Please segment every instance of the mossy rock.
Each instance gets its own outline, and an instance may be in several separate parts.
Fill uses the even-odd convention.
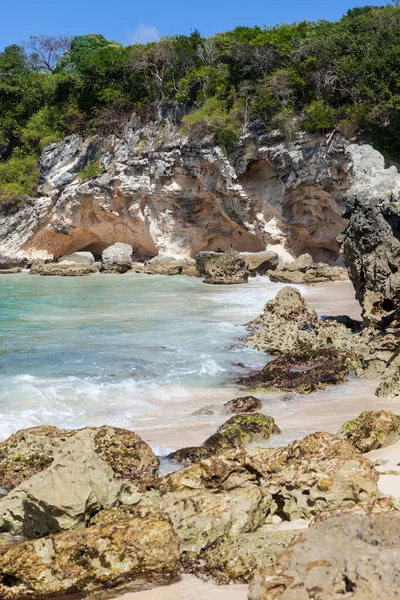
[[[337,435],[342,438],[352,443],[360,452],[364,453],[381,448],[389,446],[400,440],[400,417],[389,411],[382,410],[378,411],[363,411],[357,418],[342,425]]]
[[[201,446],[185,448],[179,450],[169,455],[170,458],[186,464],[206,459],[227,449],[241,447],[254,442],[266,440],[273,434],[279,434],[280,430],[272,417],[267,416],[257,413],[253,414],[243,414],[235,415],[220,427],[217,432],[207,439]]]

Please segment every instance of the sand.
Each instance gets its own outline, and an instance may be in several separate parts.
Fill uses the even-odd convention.
[[[400,398],[392,400],[377,398],[374,393],[378,382],[353,378],[348,383],[305,397],[297,397],[290,402],[282,402],[280,394],[261,396],[264,401],[264,413],[274,416],[282,431],[282,435],[271,438],[270,445],[283,445],[294,439],[301,438],[310,433],[320,430],[335,433],[343,423],[357,416],[364,410],[388,409],[400,414]],[[176,416],[166,416],[166,420],[141,424],[136,430],[148,442],[174,448],[201,443],[207,436],[214,432],[217,426],[224,421],[227,417],[194,417],[190,414],[200,398],[196,398],[191,405],[175,406]],[[226,586],[220,587],[202,581],[192,576],[182,576],[179,582],[167,587],[121,596],[120,600],[245,600],[247,596],[247,586]],[[354,297],[354,291],[351,282],[334,282],[312,286],[302,290],[308,303],[316,308],[318,314],[333,315],[346,314],[356,319],[360,319],[360,308]],[[382,493],[400,497],[400,442],[394,446],[369,453],[367,456],[372,460],[389,461],[377,468],[382,472],[379,483]],[[220,404],[240,393],[237,387],[232,385],[210,394],[207,404],[214,403]],[[398,471],[399,475],[385,474],[385,471]],[[199,397],[205,392],[199,390]]]

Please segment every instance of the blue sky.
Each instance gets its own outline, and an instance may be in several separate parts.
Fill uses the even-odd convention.
[[[362,0],[162,0],[0,0],[0,48],[13,43],[20,43],[33,35],[63,33],[73,35],[92,33],[101,33],[106,37],[126,44],[138,41],[143,42],[151,41],[160,35],[167,35],[173,33],[187,33],[196,28],[204,35],[210,35],[216,32],[231,29],[239,25],[273,25],[278,23],[322,19],[336,20],[350,8],[363,6],[369,4],[381,5],[387,2]]]

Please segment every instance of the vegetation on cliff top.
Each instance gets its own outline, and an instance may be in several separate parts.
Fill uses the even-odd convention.
[[[368,6],[351,10],[337,22],[319,21],[269,27],[242,27],[204,39],[197,30],[190,35],[174,35],[146,45],[123,46],[100,35],[79,36],[69,40],[66,36],[33,38],[24,46],[12,45],[0,52],[0,199],[5,200],[34,192],[38,179],[37,158],[45,145],[71,133],[83,135],[118,133],[134,110],[144,119],[153,119],[152,107],[157,103],[169,101],[182,103],[192,112],[184,118],[183,128],[194,136],[213,134],[217,142],[228,150],[235,146],[241,131],[250,121],[262,120],[270,127],[280,127],[289,138],[300,128],[312,131],[328,131],[335,127],[350,139],[359,130],[365,131],[376,146],[388,155],[397,156],[400,150],[400,8],[397,1],[384,7]]]

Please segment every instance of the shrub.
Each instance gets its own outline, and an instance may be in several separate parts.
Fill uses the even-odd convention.
[[[221,145],[227,151],[232,150],[238,143],[241,125],[237,110],[233,110],[229,113],[227,110],[224,102],[214,97],[206,100],[202,107],[196,111],[183,117],[183,130],[193,138],[198,139],[207,135],[213,135],[217,144]]]
[[[37,158],[33,155],[22,156],[16,151],[11,158],[4,162],[0,162],[0,201],[20,200],[25,196],[35,194],[39,180],[39,167]]]
[[[102,168],[99,160],[93,160],[87,164],[81,172],[79,172],[78,177],[80,183],[83,183],[93,178],[100,176],[105,170]]]
[[[336,119],[334,109],[323,100],[322,99],[314,101],[306,107],[305,111],[306,113],[306,118],[303,122],[303,126],[306,130],[314,132],[321,131],[325,131],[332,128],[335,124]]]

